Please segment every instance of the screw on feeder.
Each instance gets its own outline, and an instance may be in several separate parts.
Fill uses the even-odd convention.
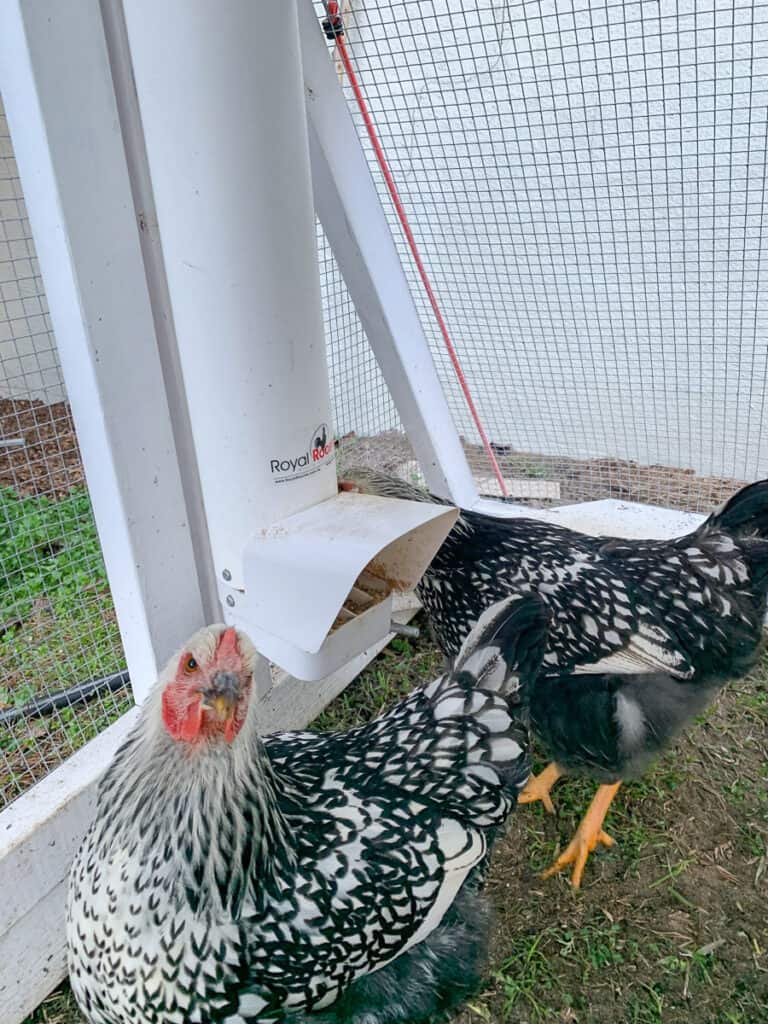
[[[228,595],[226,598],[226,604],[231,607],[234,607],[235,603],[235,599],[232,595]]]
[[[231,572],[227,569],[225,568],[222,572],[222,578],[227,582],[231,581],[232,577]]]

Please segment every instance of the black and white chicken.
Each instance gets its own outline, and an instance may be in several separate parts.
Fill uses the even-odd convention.
[[[486,940],[488,910],[479,890],[490,847],[529,776],[527,695],[545,649],[548,612],[538,597],[515,597],[489,608],[463,646],[453,671],[410,695],[369,725],[338,734],[285,733],[259,738],[252,680],[255,652],[245,635],[219,625],[200,630],[169,664],[99,786],[96,818],[74,861],[70,877],[67,921],[70,981],[78,1003],[91,1024],[263,1024],[267,1022],[385,1024],[425,1021],[457,1004],[477,984]]]
[[[768,583],[768,480],[745,487],[690,535],[669,541],[616,539],[590,536],[530,518],[504,518],[464,510],[417,588],[441,649],[451,659],[487,606],[512,593],[536,591],[550,607],[551,621],[545,663],[531,693],[531,725],[554,760],[539,776],[531,779],[519,802],[541,801],[552,812],[551,787],[563,774],[582,774],[602,783],[573,840],[544,875],[549,876],[573,864],[572,883],[579,886],[588,856],[598,844],[614,844],[601,826],[622,780],[636,776],[711,699],[726,680],[745,674],[757,661],[762,643]],[[339,488],[414,500],[442,502],[437,498],[399,479],[364,468],[345,469]]]

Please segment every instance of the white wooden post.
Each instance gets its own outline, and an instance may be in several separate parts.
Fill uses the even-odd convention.
[[[163,370],[168,406],[186,504],[187,516],[197,568],[205,620],[212,622],[222,618],[216,581],[187,402],[177,345],[175,328],[157,222],[154,197],[128,44],[122,0],[100,0],[126,159],[140,231],[140,241],[145,265],[160,360]]]
[[[157,677],[157,667],[205,618],[172,432],[99,5],[85,0],[4,0],[0,5],[0,84],[21,177],[133,687],[138,700]],[[71,854],[89,822],[95,781],[131,721],[128,715],[64,767],[0,815],[0,889],[7,894],[0,910],[0,1017],[4,1024],[19,1023],[63,976],[63,898]]]
[[[299,18],[315,208],[430,489],[466,508],[477,502],[477,492],[441,386],[393,238],[311,0],[299,0]]]

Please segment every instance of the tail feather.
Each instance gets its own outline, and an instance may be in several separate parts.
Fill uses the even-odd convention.
[[[453,667],[453,676],[465,673],[471,675],[476,686],[505,694],[517,687],[519,681],[526,683],[532,682],[541,666],[548,638],[550,613],[548,606],[538,594],[518,592],[487,608],[462,645]]]
[[[755,536],[768,540],[768,480],[762,480],[743,488],[730,498],[722,508],[707,519],[704,525],[704,529],[717,529],[722,530],[736,537],[744,537]]]

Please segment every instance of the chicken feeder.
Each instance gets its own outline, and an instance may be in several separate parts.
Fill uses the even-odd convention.
[[[393,594],[411,589],[421,577],[457,519],[458,511],[450,507],[350,493],[343,493],[257,531],[247,544],[243,557],[243,587],[232,587],[225,600],[227,620],[249,633],[260,652],[301,680],[315,680],[323,678],[390,633]]]
[[[334,436],[320,286],[296,0],[282,6],[279,45],[263,30],[260,6],[241,0],[226,5],[226,15],[206,0],[170,0],[159,8],[147,0],[134,0],[125,13],[134,82],[144,136],[194,454],[194,473],[210,547],[211,613],[243,628],[264,656],[304,680],[320,679],[389,634],[392,592],[413,586],[447,534],[457,514],[444,508],[337,494]],[[185,45],[173,46],[174,62],[164,60],[168,41],[177,36],[183,24]]]

